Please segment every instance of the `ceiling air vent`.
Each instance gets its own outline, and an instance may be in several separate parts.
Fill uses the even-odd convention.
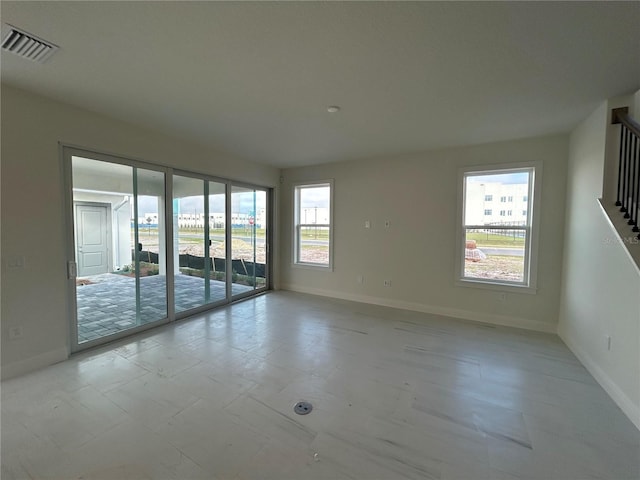
[[[44,63],[59,47],[34,35],[5,23],[3,30],[7,32],[3,37],[2,46],[2,50],[16,54],[26,59],[41,63]]]

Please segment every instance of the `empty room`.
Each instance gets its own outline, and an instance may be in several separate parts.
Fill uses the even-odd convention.
[[[529,480],[640,479],[640,2],[381,2],[2,1],[1,13],[1,479],[145,480],[150,479],[410,479]]]

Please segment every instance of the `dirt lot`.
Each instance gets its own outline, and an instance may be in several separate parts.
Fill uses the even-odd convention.
[[[240,239],[232,239],[232,246],[233,258],[240,258],[249,261],[253,261],[253,247],[250,243]],[[187,254],[204,257],[204,248],[202,244],[187,244],[185,245],[181,245],[179,251],[180,254]],[[211,257],[224,258],[225,256],[225,242],[213,242],[209,253]],[[256,261],[259,263],[265,263],[266,253],[264,245],[258,245],[256,249]]]
[[[519,281],[523,280],[523,257],[494,255],[488,257],[484,260],[478,262],[474,262],[469,260],[465,260],[465,276],[472,277],[504,280]]]

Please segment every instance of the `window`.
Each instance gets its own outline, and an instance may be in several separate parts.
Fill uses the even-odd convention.
[[[492,210],[490,209],[485,209],[484,211],[484,215],[487,216],[491,216],[492,214]]]
[[[294,203],[295,207],[294,218],[294,264],[330,268],[332,267],[332,199],[333,185],[332,181],[317,183],[299,184],[294,187]]]
[[[485,195],[485,200],[486,202],[490,202],[493,201],[493,195]]]
[[[461,193],[459,215],[460,222],[459,245],[457,260],[459,285],[502,289],[511,287],[524,288],[531,291],[535,291],[536,270],[535,266],[537,238],[537,228],[534,219],[539,200],[539,177],[541,173],[541,163],[526,164],[526,165],[480,169],[462,169],[461,174]],[[487,187],[498,193],[501,202],[513,201],[513,195],[507,193],[524,191],[532,201],[527,203],[521,217],[513,218],[513,210],[500,210],[500,221],[494,222],[483,221],[486,211],[478,201],[479,193]]]

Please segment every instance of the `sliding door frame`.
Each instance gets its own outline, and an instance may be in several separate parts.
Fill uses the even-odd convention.
[[[229,203],[231,204],[232,187],[237,187],[256,190],[265,192],[266,202],[265,251],[265,286],[231,296],[232,301],[237,301],[266,292],[272,288],[271,281],[271,268],[272,264],[271,251],[271,243],[273,196],[273,188],[257,186],[249,183],[233,181],[229,181]],[[229,277],[228,289],[232,289],[231,274],[231,258],[232,254],[228,253],[229,260],[227,264],[227,269]],[[232,246],[232,233],[230,227],[227,232],[229,236],[228,243],[228,249],[230,250]],[[231,211],[229,210],[227,219],[231,219]]]
[[[68,317],[70,321],[69,342],[71,354],[102,344],[109,342],[170,322],[172,318],[174,300],[173,291],[173,275],[166,275],[165,281],[167,309],[165,317],[149,323],[133,327],[114,334],[80,343],[78,341],[77,287],[76,283],[77,273],[77,263],[75,243],[75,233],[73,189],[73,172],[72,157],[80,157],[102,162],[130,167],[134,170],[133,181],[134,202],[138,203],[135,194],[137,189],[135,172],[140,169],[158,172],[164,174],[165,213],[167,206],[167,200],[172,193],[172,189],[169,180],[172,176],[171,169],[160,165],[156,165],[111,154],[107,154],[77,147],[60,144],[60,153],[62,161],[64,188],[64,212],[66,236],[66,257],[68,302],[69,308]],[[167,254],[173,247],[172,237],[165,238],[165,259],[167,272],[174,270],[173,258]],[[172,226],[165,225],[165,235],[172,235]],[[136,277],[136,291],[140,280]],[[138,293],[136,293],[136,303],[138,303]],[[137,251],[137,242],[133,247]]]
[[[107,343],[187,317],[265,293],[273,288],[272,281],[273,257],[272,252],[275,188],[256,185],[191,171],[177,169],[160,164],[156,164],[111,153],[106,153],[68,144],[59,143],[59,156],[61,164],[64,197],[63,202],[63,215],[65,239],[68,315],[70,324],[69,335],[69,352],[74,353]],[[153,322],[138,326],[104,337],[78,344],[77,285],[76,287],[77,267],[75,236],[73,186],[73,170],[72,159],[75,156],[103,162],[164,173],[164,220],[166,276],[166,298],[167,304],[166,317]],[[207,304],[196,308],[177,313],[175,309],[175,278],[173,208],[173,175],[185,176],[202,180],[206,183],[215,182],[225,185],[225,280],[226,296],[224,300]],[[252,291],[232,296],[232,258],[231,198],[232,186],[264,191],[266,195],[265,258],[265,285]],[[207,195],[205,204],[209,201]]]
[[[173,169],[171,177],[171,183],[173,186],[173,177],[178,176],[196,179],[203,182],[204,207],[205,213],[208,213],[209,205],[209,182],[218,183],[225,186],[225,226],[226,224],[227,213],[229,206],[229,181],[218,177],[188,171]],[[228,283],[230,279],[228,276],[228,267],[225,270],[225,298],[215,302],[207,303],[197,307],[179,312],[175,312],[175,302],[174,305],[174,318],[178,320],[219,307],[231,303],[230,293]],[[210,252],[206,245],[210,239],[210,234],[209,227],[205,227],[205,250]],[[229,255],[227,230],[225,227],[225,257]],[[207,264],[206,259],[209,254],[205,255],[205,267]],[[173,230],[172,232],[172,245],[173,243]],[[169,210],[173,215],[173,209]],[[205,216],[207,223],[209,219]],[[174,277],[172,273],[172,281]],[[173,220],[171,222],[173,227]],[[173,257],[173,250],[171,254]],[[225,259],[225,266],[227,260]]]

